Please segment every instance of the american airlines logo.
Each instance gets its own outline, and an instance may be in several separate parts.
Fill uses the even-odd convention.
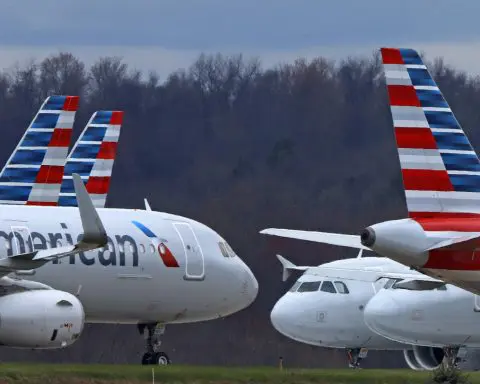
[[[179,265],[173,254],[167,246],[165,245],[165,241],[161,241],[152,231],[143,224],[135,220],[131,222],[139,229],[148,237],[149,237],[153,244],[157,250],[163,262],[166,267],[172,267],[176,268],[180,266]]]
[[[104,266],[126,266],[127,255],[131,262],[131,266],[138,267],[138,246],[134,239],[129,235],[119,234],[120,235],[108,236],[108,245],[104,248],[86,253],[81,251],[78,255],[73,255],[69,257],[69,263],[74,265],[78,259],[83,264],[89,266],[94,265],[97,259],[100,264]],[[12,228],[12,232],[8,233],[4,231],[0,231],[0,248],[2,243],[7,244],[2,246],[7,249],[7,256],[12,256],[16,254],[28,253],[32,250],[39,250],[75,244],[66,224],[61,222],[61,226],[64,232],[43,234],[38,232],[30,232],[30,236],[22,236],[19,231]],[[54,260],[52,264],[58,264],[59,260]],[[77,235],[78,242],[83,234]]]

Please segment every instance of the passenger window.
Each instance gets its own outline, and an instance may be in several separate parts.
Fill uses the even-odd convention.
[[[301,284],[301,282],[297,282],[299,281],[295,282],[293,286],[290,288],[289,292],[295,292]]]
[[[150,252],[153,253],[155,253],[155,246],[152,244],[150,244],[149,249],[150,247]]]
[[[140,251],[141,253],[145,253],[145,246],[142,244],[140,244],[139,247],[140,247]]]
[[[321,288],[321,291],[326,292],[332,293],[336,293],[336,290],[332,282],[330,281],[324,281]]]
[[[226,248],[224,243],[223,242],[219,242],[218,244],[222,254],[225,257],[229,257],[228,252]]]
[[[340,281],[335,281],[335,286],[338,292],[338,293],[343,294],[349,294],[349,291],[345,283],[344,283]]]
[[[297,292],[311,292],[318,291],[318,290],[320,286],[321,282],[317,281],[318,282],[303,282],[298,289]]]

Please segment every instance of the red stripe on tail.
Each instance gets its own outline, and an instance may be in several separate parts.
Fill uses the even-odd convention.
[[[106,194],[108,191],[109,187],[110,177],[103,177],[91,176],[86,184],[86,188],[89,194]]]
[[[430,129],[431,128],[411,128],[395,127],[395,135],[398,148],[407,149],[437,149],[436,141]]]
[[[429,170],[407,169],[402,169],[403,181],[405,190],[434,191],[455,191],[451,183],[447,172],[443,170]]]
[[[56,206],[59,204],[56,202],[45,202],[43,201],[39,202],[31,201],[27,201],[26,205],[35,206]]]
[[[107,142],[103,141],[101,145],[99,151],[97,155],[97,159],[111,159],[109,160],[115,159],[117,144],[117,142]]]
[[[421,104],[418,98],[415,90],[413,86],[397,85],[388,85],[388,90],[390,102],[391,106],[405,106],[420,107]]]
[[[52,135],[51,139],[48,145],[50,147],[69,147],[71,139],[72,132],[72,128],[55,128]]]
[[[40,168],[35,181],[36,183],[45,184],[61,184],[62,182],[64,171],[64,167],[60,166],[42,165]]]
[[[66,111],[77,111],[79,102],[79,96],[67,96],[65,101],[64,103],[63,110]]]
[[[429,252],[429,257],[427,262],[422,268],[437,269],[459,270],[474,271],[480,270],[480,252],[475,252],[473,250],[433,250]]]
[[[122,111],[113,111],[112,114],[109,125],[121,125],[123,121],[123,116],[124,112]]]
[[[404,62],[399,49],[391,48],[381,48],[382,59],[384,64],[404,64]]]

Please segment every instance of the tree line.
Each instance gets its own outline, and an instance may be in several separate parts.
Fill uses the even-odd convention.
[[[263,228],[274,227],[358,233],[363,227],[378,221],[404,217],[406,211],[386,89],[379,55],[352,57],[336,62],[320,56],[310,61],[299,59],[292,63],[263,69],[260,59],[246,59],[241,55],[201,55],[187,68],[173,72],[166,78],[132,69],[119,57],[101,57],[90,68],[69,52],[65,52],[0,72],[0,123],[3,139],[0,143],[0,164],[5,162],[45,97],[54,94],[80,95],[80,106],[75,123],[75,140],[93,111],[100,109],[124,110],[125,114],[107,207],[142,208],[144,196],[148,198],[153,209],[191,217],[211,226],[224,236],[240,257],[252,268],[260,284],[259,297],[250,308],[224,319],[200,324],[167,326],[163,345],[175,362],[213,364],[276,364],[280,355],[287,366],[346,366],[344,351],[316,348],[291,341],[277,333],[270,324],[269,314],[274,304],[294,282],[281,283],[281,267],[274,254],[278,253],[299,264],[315,265],[335,259],[355,256],[355,251],[291,240],[264,237],[258,233]],[[80,362],[139,362],[143,349],[143,339],[134,326],[88,325],[79,342],[64,351],[32,352],[3,349],[0,356],[6,360],[67,361]],[[480,85],[478,80],[436,58],[427,64],[474,146],[480,141],[480,131],[473,129],[479,121]],[[364,366],[404,366],[401,353],[371,353]]]

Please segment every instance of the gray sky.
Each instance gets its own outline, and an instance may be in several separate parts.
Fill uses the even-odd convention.
[[[200,52],[242,53],[246,56],[258,56],[266,67],[282,62],[291,62],[299,57],[312,58],[319,55],[337,59],[352,55],[371,53],[380,46],[394,46],[411,47],[425,52],[428,58],[443,56],[447,62],[472,74],[480,74],[477,62],[480,57],[480,29],[477,24],[480,13],[480,0],[404,0],[400,1],[388,0],[183,0],[31,0],[12,1],[4,0],[0,17],[0,67],[5,68],[35,58],[40,59],[50,54],[64,50],[72,52],[89,64],[100,56],[111,55],[122,56],[131,66],[146,70],[156,70],[164,77],[172,70],[190,65]]]

